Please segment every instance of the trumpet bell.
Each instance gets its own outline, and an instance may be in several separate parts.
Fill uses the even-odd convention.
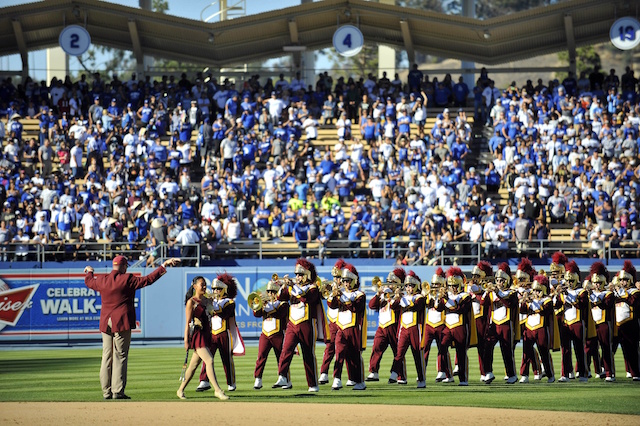
[[[247,298],[247,302],[250,308],[255,311],[260,310],[264,305],[264,301],[261,294],[258,292],[253,292],[249,294]]]

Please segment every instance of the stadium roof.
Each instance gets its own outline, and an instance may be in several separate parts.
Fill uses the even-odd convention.
[[[222,66],[282,56],[284,46],[298,45],[313,50],[331,47],[333,33],[338,25],[350,23],[360,28],[368,45],[382,44],[405,50],[413,57],[414,51],[443,57],[474,61],[487,64],[499,64],[608,40],[610,27],[617,17],[636,15],[640,0],[573,0],[487,20],[480,20],[359,0],[325,0],[216,23],[207,23],[94,0],[49,0],[0,9],[0,56],[19,53],[24,57],[28,51],[57,46],[59,33],[66,25],[75,24],[85,26],[91,35],[93,43],[133,51],[139,60],[145,55]]]

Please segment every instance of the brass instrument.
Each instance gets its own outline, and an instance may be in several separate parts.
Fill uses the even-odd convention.
[[[557,296],[567,291],[567,288],[563,281],[562,283],[560,283],[550,291],[550,296]]]
[[[333,296],[334,298],[338,294],[337,289],[337,284],[331,280],[326,280],[320,279],[318,286],[319,291],[324,299],[327,299]]]
[[[437,298],[440,299],[445,298],[447,295],[447,289],[444,287],[440,287],[439,289],[438,287],[438,291]]]
[[[382,290],[382,286],[383,284],[380,278],[381,277],[375,276],[374,277],[372,280],[371,288],[373,292],[378,293]]]
[[[257,291],[250,293],[247,297],[247,301],[248,305],[253,311],[257,311],[263,308],[264,304],[272,299],[268,296]]]
[[[424,297],[428,296],[434,299],[437,295],[439,287],[437,286],[431,286],[428,281],[424,281],[421,285],[422,289],[421,292]]]
[[[394,291],[390,292],[384,293],[384,298],[389,302],[394,299],[399,299],[402,297],[402,293],[403,289],[400,285],[395,285],[390,288]]]

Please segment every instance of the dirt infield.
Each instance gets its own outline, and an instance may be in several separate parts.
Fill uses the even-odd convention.
[[[202,424],[213,415],[216,425],[245,425],[250,424],[271,425],[338,425],[342,424],[359,425],[390,424],[399,425],[448,424],[482,425],[493,424],[543,425],[550,424],[593,425],[640,425],[640,416],[522,410],[456,407],[400,406],[393,407],[386,405],[267,403],[217,402],[154,402],[106,401],[99,403],[0,403],[0,425],[62,424],[66,425],[133,424],[171,425],[182,424]]]

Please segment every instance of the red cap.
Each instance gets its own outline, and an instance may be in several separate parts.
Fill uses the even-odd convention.
[[[113,265],[116,266],[123,264],[128,264],[128,260],[125,256],[119,255],[113,259]]]

